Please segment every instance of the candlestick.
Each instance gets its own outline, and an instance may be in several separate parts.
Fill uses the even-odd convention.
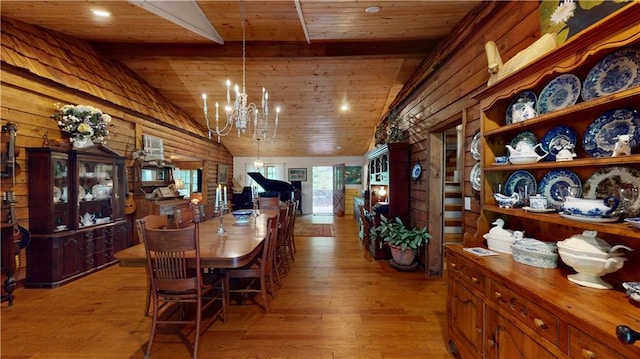
[[[225,186],[227,185],[223,186],[224,199],[224,203],[226,206],[227,202],[227,186]]]

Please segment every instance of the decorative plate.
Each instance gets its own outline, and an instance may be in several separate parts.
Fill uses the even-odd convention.
[[[515,96],[510,102],[507,107],[505,114],[505,120],[506,124],[512,124],[513,106],[514,104],[519,103],[533,102],[535,109],[535,104],[537,100],[536,94],[531,91],[522,91]]]
[[[60,202],[62,197],[62,193],[59,187],[53,186],[53,201],[56,202]]]
[[[616,222],[618,221],[620,217],[619,216],[607,217],[596,217],[590,216],[574,215],[564,212],[559,212],[562,217],[578,221],[586,222],[605,223],[609,223]]]
[[[617,51],[605,57],[590,70],[584,81],[582,91],[582,97],[585,101],[622,91],[640,85],[640,49],[626,48]]]
[[[630,146],[632,150],[637,147],[640,142],[640,112],[633,109],[623,108],[606,112],[591,123],[588,127],[583,138],[583,145],[586,152],[593,157],[610,157],[613,153],[614,148],[617,141],[617,136],[627,134],[631,135]]]
[[[625,218],[624,221],[630,224],[633,228],[640,229],[640,217],[636,217],[634,218]],[[640,287],[639,290],[640,292]]]
[[[570,145],[575,148],[577,141],[577,135],[574,129],[568,126],[561,125],[552,128],[544,135],[541,141],[543,149],[550,153],[542,159],[545,161],[556,161],[556,156],[565,146]]]
[[[422,169],[421,165],[420,163],[416,163],[413,167],[411,172],[411,176],[412,180],[417,181],[421,173]]]
[[[481,136],[479,130],[474,136],[471,143],[470,150],[473,159],[476,160],[480,160],[481,158]]]
[[[548,172],[543,176],[539,183],[540,194],[547,198],[549,205],[557,208],[562,206],[563,201],[562,194],[560,190],[563,186],[568,186],[582,188],[582,184],[579,177],[572,171],[564,169],[557,169]],[[580,198],[582,194],[580,191],[576,197]]]
[[[511,140],[510,145],[515,149],[519,141],[525,141],[533,146],[535,146],[538,144],[538,140],[536,135],[532,132],[530,131],[525,131],[518,134]]]
[[[79,185],[78,192],[78,200],[80,200],[84,199],[86,192],[83,186]]]
[[[583,197],[588,199],[605,198],[611,195],[618,196],[617,191],[623,184],[629,184],[640,187],[640,171],[631,167],[624,167],[606,167],[602,168],[593,174],[585,183],[583,189]]]
[[[535,195],[537,192],[537,186],[536,181],[533,175],[527,171],[522,170],[514,172],[510,175],[505,184],[504,193],[505,195],[510,196],[514,193],[519,192],[519,190],[527,186],[527,192],[531,195]]]
[[[481,165],[480,163],[476,163],[473,167],[470,173],[470,179],[471,185],[473,190],[480,191],[481,189]]]
[[[581,86],[580,79],[576,76],[572,74],[563,74],[554,79],[547,84],[538,97],[538,100],[536,104],[536,110],[539,115],[563,109],[574,105],[578,99],[581,91]]]

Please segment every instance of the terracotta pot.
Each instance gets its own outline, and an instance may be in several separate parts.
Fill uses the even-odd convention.
[[[400,246],[390,245],[391,252],[393,259],[396,264],[401,265],[408,266],[412,264],[415,258],[416,252],[413,250],[408,248],[402,251]]]

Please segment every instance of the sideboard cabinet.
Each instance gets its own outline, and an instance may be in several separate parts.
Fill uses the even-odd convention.
[[[25,283],[25,287],[55,287],[66,283],[116,262],[112,254],[127,247],[129,243],[129,224],[125,218],[124,208],[126,181],[124,158],[104,146],[98,145],[78,150],[60,150],[49,148],[28,148],[29,186],[29,221],[31,236],[31,242],[27,248],[27,273]]]
[[[616,325],[627,325],[636,330],[640,329],[639,305],[627,297],[621,285],[625,281],[637,281],[640,270],[640,232],[621,220],[586,220],[555,212],[536,213],[520,208],[503,208],[497,205],[492,194],[498,184],[508,187],[519,181],[510,181],[516,173],[524,174],[526,184],[531,177],[538,187],[535,193],[554,196],[553,183],[576,181],[584,196],[592,198],[617,194],[615,181],[639,183],[640,155],[635,148],[630,155],[616,157],[596,154],[588,148],[594,137],[600,149],[601,137],[607,136],[606,112],[621,109],[640,111],[640,86],[625,88],[613,93],[606,93],[606,86],[599,86],[605,94],[601,96],[579,96],[574,104],[559,106],[553,111],[541,111],[536,117],[513,123],[507,119],[510,106],[525,91],[538,95],[538,101],[549,83],[566,74],[575,75],[582,83],[596,65],[620,49],[640,49],[640,3],[635,2],[605,18],[530,64],[480,92],[476,96],[480,102],[481,154],[481,200],[482,210],[476,234],[465,237],[464,246],[486,246],[483,236],[497,217],[505,220],[505,228],[524,231],[526,236],[549,242],[557,242],[587,230],[597,231],[599,237],[611,244],[623,244],[635,250],[624,254],[628,259],[622,269],[604,277],[614,288],[610,290],[595,289],[574,284],[566,276],[576,272],[558,259],[558,269],[544,269],[517,263],[507,254],[481,258],[468,253],[458,246],[447,246],[447,265],[449,281],[449,340],[465,358],[577,358],[640,358],[640,343],[625,346],[615,338]],[[534,136],[539,144],[558,126],[571,128],[576,134],[575,159],[567,161],[542,161],[526,164],[497,164],[496,157],[509,154],[506,146]],[[544,99],[550,107],[563,102],[559,89],[556,97]],[[618,179],[609,177],[609,173],[625,173]],[[570,85],[565,87],[567,98],[573,95]],[[605,69],[609,76],[616,70]],[[603,118],[600,126],[593,125]]]

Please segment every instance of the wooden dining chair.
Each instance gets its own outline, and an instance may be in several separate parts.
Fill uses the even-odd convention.
[[[276,215],[267,219],[266,235],[261,253],[252,262],[245,266],[240,268],[236,268],[225,270],[230,280],[236,279],[238,283],[234,283],[239,287],[233,288],[233,282],[227,292],[227,302],[230,303],[230,296],[232,293],[239,294],[241,298],[240,302],[247,298],[252,300],[258,305],[254,298],[249,298],[249,294],[254,294],[261,293],[263,300],[263,308],[265,312],[269,311],[268,307],[267,292],[275,299],[275,294],[273,286],[273,263],[277,241],[277,231],[279,216],[277,213]]]
[[[227,299],[226,290],[228,283],[228,278],[225,273],[204,273],[201,269],[198,231],[195,225],[176,229],[156,229],[147,227],[147,223],[144,218],[136,221],[144,243],[147,260],[147,268],[150,275],[151,291],[153,303],[152,326],[145,357],[149,359],[156,331],[159,327],[168,324],[195,324],[195,336],[192,348],[192,357],[197,358],[199,339],[201,332],[202,313],[216,302],[220,304],[213,316],[214,321],[219,317],[226,322],[226,313]],[[195,305],[195,313],[187,317],[187,310]],[[162,304],[167,304],[161,313]]]
[[[278,197],[259,197],[258,201],[259,209],[262,210],[279,210],[280,206],[280,201]]]
[[[279,286],[282,286],[280,274],[286,274],[289,270],[289,266],[287,250],[286,246],[288,233],[288,207],[284,207],[279,210],[276,248],[273,261],[274,279]]]
[[[296,253],[295,240],[294,229],[295,231],[296,213],[299,205],[299,201],[293,201],[289,203],[289,213],[291,213],[288,219],[288,229],[287,233],[288,237],[287,240],[287,244],[288,252],[290,256],[292,261],[294,261],[294,254]]]
[[[184,228],[195,224],[197,225],[200,221],[200,217],[197,213],[198,210],[190,206],[188,207],[173,207],[173,214],[174,224],[176,228]]]
[[[162,229],[168,227],[168,215],[148,215],[141,219],[141,223],[144,223],[146,228],[157,229]],[[145,267],[147,270],[147,280],[146,303],[144,313],[145,317],[149,315],[149,311],[151,300],[151,291],[150,276],[147,268]],[[138,237],[142,242],[142,226],[136,225],[137,235],[138,233]]]
[[[209,203],[202,205],[203,207],[204,221],[211,219],[215,217],[215,204],[213,203]]]

